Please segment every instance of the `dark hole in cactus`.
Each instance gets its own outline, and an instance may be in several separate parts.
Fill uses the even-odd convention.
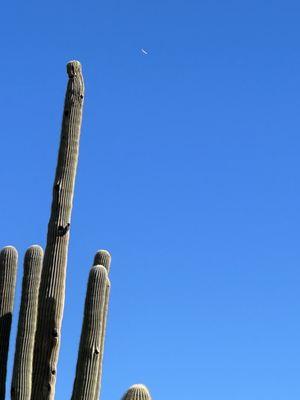
[[[52,336],[56,338],[57,336],[58,338],[58,332],[56,328],[54,328],[52,332]]]
[[[70,227],[70,226],[69,222],[65,227],[61,226],[58,226],[58,231],[57,229],[58,235],[59,236],[64,236],[68,231]]]
[[[97,347],[94,352],[97,356],[99,353],[99,349]]]
[[[54,375],[56,374],[56,370],[52,369],[54,370],[51,370],[51,374]]]

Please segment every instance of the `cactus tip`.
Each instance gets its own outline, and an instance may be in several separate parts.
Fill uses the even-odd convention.
[[[151,400],[151,397],[148,388],[143,384],[134,384],[134,385],[130,387],[123,397],[122,400],[132,400],[138,398],[144,399]]]
[[[81,74],[81,63],[79,61],[75,60],[72,60],[67,63],[67,72],[69,77],[72,78],[78,74],[78,73]]]
[[[110,269],[111,257],[110,253],[106,250],[98,250],[95,255],[93,265],[103,265],[106,269],[108,273]]]
[[[105,275],[107,278],[107,272],[106,268],[102,265],[93,265],[90,271],[91,274],[96,275]]]
[[[32,256],[40,257],[43,257],[43,250],[41,246],[39,245],[31,245],[27,250],[25,254],[25,258],[27,256],[31,257]]]
[[[12,254],[17,255],[17,251],[16,248],[10,245],[3,247],[0,253],[3,255],[7,255],[9,254],[14,255]]]

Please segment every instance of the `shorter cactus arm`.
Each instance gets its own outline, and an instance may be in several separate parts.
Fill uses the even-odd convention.
[[[136,384],[132,386],[131,386],[121,399],[124,400],[151,400],[151,396],[149,391],[145,385],[141,384]]]
[[[5,400],[5,386],[7,371],[7,363],[12,317],[17,270],[17,266],[18,254],[15,248],[11,246],[7,246],[1,250],[0,255],[0,400]]]
[[[76,371],[76,375],[73,387],[72,400],[94,400],[96,391],[97,377],[98,360],[100,356],[101,338],[103,320],[103,316],[105,304],[105,298],[107,283],[107,271],[104,266],[97,265],[92,267],[89,276],[85,304],[84,314],[77,364]]]
[[[105,337],[107,320],[109,300],[110,290],[110,282],[108,278],[107,281],[105,299],[105,303],[103,317],[101,337],[100,356],[98,361],[97,372],[97,381],[95,393],[95,400],[98,400],[100,395],[102,375],[103,363]],[[96,254],[94,258],[94,265],[103,265],[106,269],[109,274],[109,270],[110,272],[111,257],[110,253],[106,250],[99,250]]]
[[[22,295],[19,316],[13,372],[11,390],[11,400],[29,400],[31,393],[31,383],[34,341],[36,327],[39,289],[43,257],[43,251],[40,246],[34,245],[27,250],[24,260],[24,269],[22,287]]]

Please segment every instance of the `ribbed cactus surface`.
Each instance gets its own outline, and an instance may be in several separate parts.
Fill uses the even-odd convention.
[[[108,310],[110,291],[110,280],[107,278],[106,282],[105,303],[104,308],[101,337],[100,351],[97,368],[97,380],[94,400],[98,400],[100,395],[102,375],[103,363],[104,349],[106,329]],[[109,274],[110,269],[111,257],[110,253],[106,250],[99,250],[96,254],[94,258],[94,265],[103,265]]]
[[[142,384],[136,384],[132,386],[131,386],[125,394],[122,399],[123,400],[151,400],[151,396],[147,387]]]
[[[72,206],[76,171],[77,167],[84,91],[84,86],[80,62],[72,61],[66,65],[69,78],[66,92],[63,117],[59,152],[55,178],[53,188],[53,196],[50,220],[48,226],[48,232],[40,288],[36,339],[34,353],[32,391],[32,400],[50,399],[54,398],[57,365],[60,343],[62,318],[64,305],[66,269]]]
[[[34,340],[37,317],[38,297],[43,257],[43,251],[40,246],[34,245],[29,248],[26,253],[24,259],[24,266],[21,302],[19,316],[17,336],[15,352],[13,373],[11,391],[11,400],[29,400],[31,393],[31,382]]]
[[[16,282],[18,254],[15,248],[11,246],[7,246],[1,250],[0,255],[0,400],[5,400],[5,386],[7,371],[7,361],[8,355],[10,334],[11,328],[15,289]]]
[[[76,375],[73,389],[72,400],[94,400],[96,395],[97,377],[99,365],[100,351],[102,340],[103,325],[105,306],[105,298],[107,283],[107,271],[105,267],[100,265],[92,266],[89,276],[85,303],[84,316],[77,362]]]

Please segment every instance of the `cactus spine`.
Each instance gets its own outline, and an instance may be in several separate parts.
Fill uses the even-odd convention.
[[[77,167],[84,91],[84,86],[80,62],[72,61],[66,65],[69,78],[66,92],[62,125],[60,146],[53,190],[53,196],[50,220],[48,226],[48,232],[40,288],[37,327],[34,353],[32,387],[32,400],[40,400],[42,395],[43,399],[54,399],[57,364],[60,344],[61,328],[64,304],[66,268],[73,197],[76,171]]]
[[[131,386],[125,394],[122,399],[123,400],[151,400],[151,397],[149,391],[146,386],[145,386],[141,384],[136,384],[132,386]]]
[[[7,371],[7,363],[12,317],[16,280],[18,255],[16,249],[10,245],[1,250],[0,255],[0,400],[5,400],[5,386]]]
[[[31,380],[34,342],[34,338],[36,327],[38,299],[38,294],[42,265],[43,255],[43,251],[40,246],[34,245],[29,248],[26,253],[24,259],[24,269],[22,287],[22,293],[18,324],[18,328],[15,352],[11,391],[11,400],[29,400],[31,393]]]
[[[107,281],[108,280],[106,268],[100,264],[92,267],[89,275],[84,312],[84,318],[82,328],[80,344],[77,363],[76,374],[73,389],[72,400],[94,400],[96,393],[97,377],[101,356],[100,352],[102,341],[104,315]]]

